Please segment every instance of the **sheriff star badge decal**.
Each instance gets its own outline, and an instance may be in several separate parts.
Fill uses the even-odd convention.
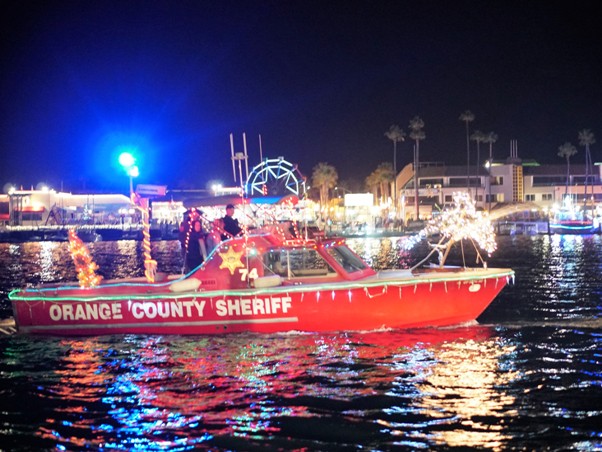
[[[243,251],[239,252],[234,251],[234,247],[229,247],[226,253],[219,253],[219,255],[222,259],[222,263],[220,264],[219,269],[227,268],[230,272],[232,276],[237,268],[244,268],[245,266],[242,262],[241,258],[243,254]]]

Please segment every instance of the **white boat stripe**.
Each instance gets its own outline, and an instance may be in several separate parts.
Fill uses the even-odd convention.
[[[259,319],[226,320],[222,321],[217,320],[213,321],[179,322],[170,322],[154,323],[150,322],[114,324],[90,324],[68,325],[51,325],[29,326],[20,326],[18,331],[27,333],[33,331],[51,331],[62,330],[87,329],[96,329],[133,328],[154,327],[158,328],[175,327],[205,326],[220,325],[251,324],[288,323],[289,322],[298,322],[298,317],[280,317],[282,318]]]

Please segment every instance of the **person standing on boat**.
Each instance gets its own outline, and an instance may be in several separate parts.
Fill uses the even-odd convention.
[[[226,215],[222,218],[224,231],[226,232],[222,234],[222,240],[225,240],[238,235],[243,231],[239,224],[238,220],[233,218],[235,206],[229,203],[226,207]]]
[[[185,273],[195,269],[203,263],[207,256],[205,241],[205,235],[202,229],[201,221],[196,219],[193,223],[192,228],[187,238],[186,248]]]
[[[222,217],[214,220],[211,228],[205,239],[206,242],[207,252],[209,254],[218,246],[222,239],[221,235],[224,230],[224,223]]]

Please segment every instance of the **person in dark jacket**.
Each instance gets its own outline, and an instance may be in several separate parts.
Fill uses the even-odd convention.
[[[226,233],[222,235],[222,240],[225,240],[238,235],[243,231],[239,224],[238,220],[233,218],[234,212],[234,205],[228,204],[226,207],[226,215],[222,218],[223,222],[223,226]]]
[[[190,231],[186,245],[186,267],[185,271],[187,272],[193,270],[202,264],[207,256],[205,241],[205,235],[202,230],[202,226],[200,220],[195,220],[192,226],[192,230]]]

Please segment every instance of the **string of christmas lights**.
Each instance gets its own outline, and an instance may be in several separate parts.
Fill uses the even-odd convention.
[[[69,247],[73,261],[74,262],[80,287],[85,288],[91,288],[99,285],[103,276],[95,274],[98,269],[98,265],[93,261],[88,249],[82,241],[77,235],[74,229],[69,229],[68,233],[69,243]]]
[[[149,203],[148,199],[140,197],[135,192],[132,196],[132,200],[142,214],[143,232],[143,252],[144,258],[145,276],[148,282],[152,283],[154,282],[157,268],[157,262],[153,260],[151,254],[150,231],[150,222]]]
[[[477,260],[486,265],[479,252],[479,248],[491,255],[497,248],[494,229],[488,213],[477,211],[475,201],[465,192],[458,192],[453,194],[453,207],[443,211],[428,222],[427,226],[415,236],[407,241],[405,245],[406,249],[410,249],[422,240],[440,234],[440,240],[437,244],[429,243],[432,249],[431,253],[417,265],[423,264],[434,252],[439,253],[439,263],[442,267],[454,243],[466,240],[472,243],[477,253]]]
[[[152,283],[155,281],[155,277],[157,268],[157,263],[151,256],[150,232],[150,228],[149,215],[148,209],[146,209],[143,215],[143,250],[144,258],[145,276],[148,282]]]

